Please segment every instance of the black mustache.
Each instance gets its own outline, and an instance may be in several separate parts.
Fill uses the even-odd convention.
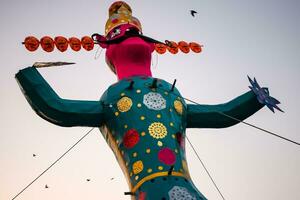
[[[97,40],[97,36],[101,36],[100,34],[96,33],[92,35],[92,39],[94,40],[95,44],[101,44],[99,43],[110,44],[117,44],[131,37],[138,37],[144,40],[145,41],[153,43],[157,43],[162,44],[169,46],[169,41],[166,40],[166,43],[164,43],[160,41],[154,39],[150,37],[137,33],[127,33],[123,36],[116,39],[114,39],[103,41]]]

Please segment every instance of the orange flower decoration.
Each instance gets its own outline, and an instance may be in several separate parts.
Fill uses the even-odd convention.
[[[118,110],[121,112],[126,112],[130,110],[132,105],[132,100],[128,97],[122,97],[117,103]]]
[[[132,167],[134,175],[135,174],[136,174],[140,173],[143,169],[144,168],[143,163],[140,159],[139,161],[135,161],[137,162],[133,163]]]
[[[182,115],[183,111],[183,105],[181,101],[177,100],[175,100],[174,103],[174,107],[177,113],[181,115]]]

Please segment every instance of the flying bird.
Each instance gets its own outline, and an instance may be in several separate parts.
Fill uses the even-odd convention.
[[[33,154],[33,157],[36,157],[36,154]]]
[[[50,187],[46,184],[45,187],[46,189]]]
[[[194,18],[196,13],[197,15],[197,11],[193,10],[190,10],[191,15],[192,15]]]
[[[87,179],[85,180],[89,182],[90,180],[91,179]]]

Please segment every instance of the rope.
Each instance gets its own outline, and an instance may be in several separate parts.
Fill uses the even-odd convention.
[[[187,136],[186,137],[186,138],[188,142],[192,148],[198,159],[208,175],[210,179],[214,185],[218,192],[222,198],[224,200],[225,200],[225,199],[220,190],[216,184],[214,180],[210,174],[208,170],[201,159],[196,150],[192,144]]]
[[[98,47],[95,54],[94,59],[97,60],[100,56],[103,50],[99,45]],[[98,50],[101,49],[100,51]]]
[[[151,59],[152,61],[151,63],[152,69],[157,69],[158,61],[158,55],[156,52],[155,57],[155,64],[153,61],[154,59],[153,58]]]
[[[287,141],[295,144],[300,146],[300,143],[297,142],[287,138],[279,135],[275,133],[262,128],[257,126],[241,120],[226,114],[222,112],[216,112],[218,113],[229,118],[237,121],[244,124],[257,129],[272,135]],[[197,105],[201,105],[200,104],[194,101],[183,97],[184,99]]]
[[[25,187],[16,195],[11,199],[13,200],[15,199],[21,194],[36,181],[52,167],[62,158],[70,151],[80,142],[95,128],[92,128],[83,136],[73,145],[64,153],[56,160],[46,169],[32,181]]]

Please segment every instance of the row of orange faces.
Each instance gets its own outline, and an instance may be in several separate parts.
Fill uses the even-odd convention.
[[[155,51],[160,54],[164,54],[167,50],[171,53],[173,54],[177,54],[179,50],[184,53],[189,53],[190,51],[191,50],[196,53],[200,53],[202,50],[202,48],[203,46],[195,42],[192,42],[188,43],[184,41],[181,41],[177,43],[173,41],[166,41],[167,45],[158,43],[155,44]]]
[[[58,36],[53,39],[51,37],[47,36],[42,37],[39,41],[35,36],[30,36],[26,37],[23,43],[28,51],[34,51],[38,49],[39,45],[41,45],[42,49],[47,52],[52,52],[56,46],[59,51],[63,52],[67,50],[69,45],[71,49],[75,51],[80,51],[81,47],[88,51],[92,50],[94,47],[94,42],[91,37],[87,36],[82,37],[81,40],[75,37],[72,37],[68,39],[62,36]]]
[[[47,36],[42,37],[39,41],[35,36],[29,36],[25,38],[23,43],[28,51],[34,51],[38,49],[39,45],[41,45],[42,49],[47,52],[52,52],[56,46],[59,51],[63,52],[67,50],[69,45],[73,51],[78,51],[82,48],[88,51],[93,50],[94,46],[94,42],[92,38],[88,36],[81,37],[81,40],[75,37],[71,37],[68,39],[62,36],[58,36],[53,39],[51,37]],[[200,53],[202,50],[202,46],[195,42],[188,43],[184,41],[181,41],[177,43],[172,41],[167,41],[167,45],[161,44],[155,44],[155,51],[160,54],[164,54],[167,50],[171,53],[174,54],[178,53],[179,50],[184,53],[189,53],[191,49],[194,53]]]

